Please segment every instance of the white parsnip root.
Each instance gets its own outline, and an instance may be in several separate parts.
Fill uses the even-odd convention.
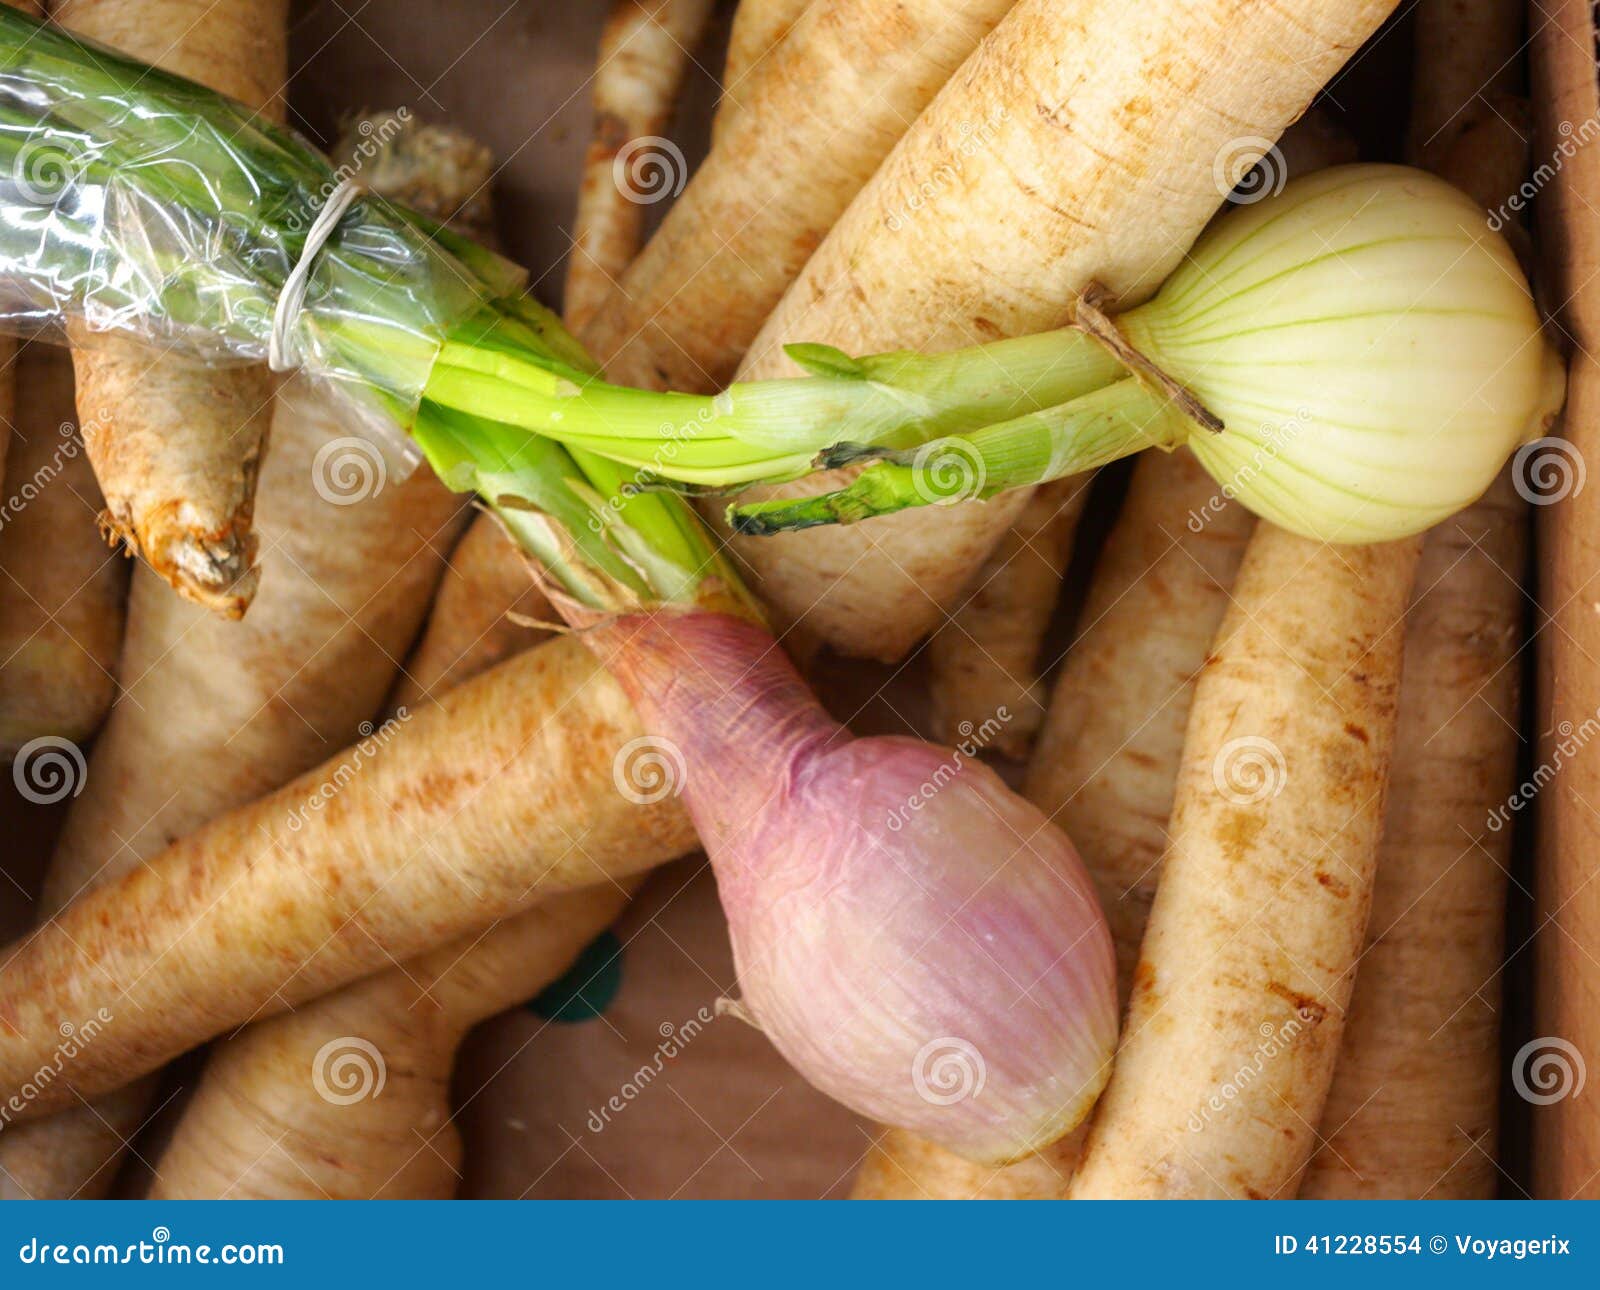
[[[1216,644],[1195,688],[1161,878],[1133,983],[1123,1040],[1069,1195],[1075,1198],[1271,1197],[1291,1195],[1316,1143],[1315,1129],[1329,1087],[1371,899],[1399,690],[1403,617],[1417,560],[1418,541],[1358,548],[1319,545],[1262,523],[1251,537]]]
[[[0,953],[0,1089],[15,1089],[53,1057],[61,1019],[90,1017],[105,1006],[114,1018],[25,1111],[30,1118],[106,1092],[236,1025],[286,1009],[529,907],[543,897],[636,874],[691,850],[696,836],[677,798],[642,806],[621,795],[613,778],[616,752],[644,732],[621,690],[576,638],[558,637],[501,665],[417,713],[384,741],[348,751],[255,802],[215,819],[126,874],[87,892],[28,938]]]
[[[1195,685],[1223,618],[1235,578],[1256,521],[1243,507],[1227,499],[1195,458],[1187,451],[1148,455],[1138,463],[1121,513],[1096,568],[1076,638],[1056,685],[1046,726],[1029,767],[1024,791],[1072,835],[1094,877],[1117,947],[1120,989],[1126,996],[1158,883]]]
[[[106,549],[95,531],[100,495],[75,426],[71,362],[62,350],[40,342],[27,345],[6,370],[4,385],[17,384],[17,405],[8,458],[10,470],[0,517],[0,754],[9,759],[32,740],[54,738],[82,744],[95,732],[111,704],[116,685],[115,670],[122,639],[127,579],[127,563]]]
[[[1511,828],[1494,814],[1510,797],[1515,766],[1523,592],[1519,583],[1527,550],[1527,511],[1508,474],[1476,505],[1427,534],[1406,627],[1404,668],[1390,792],[1369,928],[1332,1086],[1320,1125],[1321,1142],[1299,1193],[1312,1198],[1491,1199],[1496,1195],[1500,1061],[1498,990]]]
[[[745,102],[619,285],[581,335],[614,382],[706,392],[728,382],[762,324],[816,247],[913,120],[1007,10],[1013,0],[912,0],[887,8],[875,0],[816,0],[797,18],[790,35],[763,61]]]
[[[1310,1164],[1300,1195],[1315,1198],[1488,1199],[1496,1194],[1500,1052],[1499,975],[1512,836],[1508,813],[1516,756],[1528,511],[1507,471],[1480,501],[1426,534],[1406,630],[1405,659],[1390,796],[1370,925],[1335,1076],[1320,1130],[1325,1141]],[[1415,21],[1417,60],[1411,128],[1412,154],[1492,210],[1519,186],[1527,165],[1525,110],[1510,98],[1523,6],[1495,0],[1464,7],[1449,0],[1422,0]]]
[[[1088,477],[1068,477],[1038,488],[986,561],[949,619],[928,642],[929,681],[934,709],[934,737],[956,745],[997,723],[999,733],[983,747],[1015,759],[1025,758],[1045,714],[1039,656],[1090,484]]]
[[[81,430],[104,497],[105,529],[183,595],[226,617],[241,617],[254,596],[258,580],[253,514],[257,478],[272,413],[275,377],[260,367],[220,369],[118,336],[88,334],[80,324],[71,329]],[[286,73],[286,0],[245,0],[223,5],[210,0],[60,0],[51,15],[68,28],[211,86],[281,120]]]
[[[692,57],[703,36],[713,0],[616,0],[602,32],[593,84],[594,135],[585,157],[563,298],[563,315],[569,328],[580,329],[607,296],[637,251],[648,206],[663,185],[669,188],[683,180],[673,153],[649,154],[665,132]]]
[[[456,1049],[472,1025],[531,996],[566,969],[585,943],[611,922],[625,905],[628,887],[608,884],[553,898],[537,908],[431,952],[406,966],[367,978],[294,1011],[260,1023],[218,1046],[209,1057],[199,1085],[155,1171],[151,1199],[446,1199],[456,1192],[462,1147],[450,1110],[449,1083]]]
[[[782,42],[812,0],[739,0],[730,31],[722,78],[722,90],[713,124],[713,142],[717,141],[751,92],[762,63]]]
[[[859,1170],[850,1197],[856,1200],[893,1200],[946,1199],[979,1200],[1047,1199],[1061,1196],[1069,1182],[1082,1145],[1085,1130],[1077,1129],[1049,1148],[1010,1165],[997,1168],[975,1165],[903,1129],[880,1129]]]

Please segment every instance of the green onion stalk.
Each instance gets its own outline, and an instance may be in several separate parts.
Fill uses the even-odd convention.
[[[1354,544],[1394,540],[1423,531],[1477,500],[1516,449],[1548,432],[1564,399],[1565,367],[1545,335],[1526,279],[1510,247],[1471,199],[1425,172],[1398,166],[1358,165],[1326,169],[1217,219],[1151,301],[1111,319],[1093,289],[1076,302],[1072,327],[930,357],[901,353],[854,358],[821,345],[788,345],[787,353],[812,379],[751,382],[712,396],[663,395],[648,402],[603,383],[564,387],[537,373],[445,348],[429,382],[429,397],[473,409],[631,467],[634,486],[733,491],[825,470],[863,466],[847,484],[817,494],[733,504],[727,514],[734,530],[754,535],[871,518],[911,507],[979,499],[1089,470],[1145,448],[1189,448],[1218,482],[1219,491],[1285,528],[1319,540]]]
[[[642,802],[680,793],[709,853],[728,918],[744,1013],[810,1081],[862,1114],[912,1130],[974,1160],[999,1164],[1043,1147],[1081,1122],[1105,1081],[1117,1031],[1114,963],[1107,925],[1073,846],[1060,830],[970,755],[905,738],[856,739],[824,711],[784,656],[731,565],[677,492],[645,484],[721,485],[726,473],[804,473],[818,448],[838,437],[896,448],[1017,418],[1112,380],[1117,360],[1067,334],[935,358],[904,354],[857,360],[821,348],[794,351],[814,376],[735,387],[712,399],[614,388],[551,314],[525,297],[525,275],[504,259],[354,185],[305,141],[213,93],[0,7],[0,273],[14,325],[122,331],[228,362],[275,359],[320,381],[367,424],[407,439],[451,487],[476,493],[518,543],[562,614],[630,694],[650,735],[616,751],[617,790]]]

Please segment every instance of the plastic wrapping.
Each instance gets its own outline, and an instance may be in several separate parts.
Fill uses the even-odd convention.
[[[510,263],[372,195],[360,191],[321,247],[306,245],[319,211],[357,175],[334,166],[300,135],[262,120],[237,103],[0,6],[0,328],[23,333],[64,329],[76,345],[95,333],[118,332],[183,349],[214,362],[265,361],[284,286],[304,256],[310,260],[305,302],[283,319],[284,363],[337,393],[351,408],[402,444],[442,338],[493,300],[520,291],[524,277]]]

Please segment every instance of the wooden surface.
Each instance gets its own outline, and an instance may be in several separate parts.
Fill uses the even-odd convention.
[[[1541,603],[1549,617],[1540,623],[1539,763],[1557,770],[1536,800],[1540,838],[1538,897],[1538,1007],[1533,1050],[1513,1062],[1512,1081],[1521,1075],[1537,1097],[1532,1114],[1534,1195],[1552,1198],[1600,1198],[1600,1029],[1600,788],[1600,750],[1580,748],[1600,707],[1600,529],[1593,492],[1600,474],[1600,371],[1595,356],[1600,327],[1600,150],[1592,146],[1598,111],[1592,7],[1580,0],[1534,0],[1529,9],[1538,133],[1534,146],[1535,174],[1543,162],[1558,166],[1538,195],[1546,308],[1553,308],[1574,352],[1563,435],[1586,465],[1589,486],[1542,510],[1540,534]],[[1546,1053],[1546,1075],[1562,1082],[1545,1087],[1533,1062]],[[1579,1070],[1591,1086],[1575,1092]]]

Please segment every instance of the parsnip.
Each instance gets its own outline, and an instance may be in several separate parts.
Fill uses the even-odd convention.
[[[762,63],[779,46],[812,0],[739,0],[730,31],[722,78],[722,91],[713,125],[713,142],[719,141],[733,115],[742,108],[745,97],[750,94]]]
[[[1071,1179],[1085,1132],[1079,1128],[1044,1151],[998,1169],[975,1165],[903,1129],[881,1129],[862,1163],[850,1195],[853,1200],[963,1199],[970,1200],[1046,1199],[1061,1195]]]
[[[82,434],[105,500],[105,528],[183,595],[226,617],[239,618],[251,602],[258,582],[253,514],[257,478],[271,415],[275,378],[260,367],[219,369],[114,335],[91,335],[78,324],[71,332]],[[281,120],[286,73],[286,0],[58,0],[51,13],[63,25],[172,71],[191,76]]]
[[[623,797],[614,780],[615,750],[644,733],[622,692],[577,639],[564,635],[516,657],[429,705],[392,732],[337,757],[265,797],[217,818],[123,876],[88,891],[30,937],[0,955],[0,1090],[15,1090],[49,1060],[59,1040],[59,1021],[108,1009],[115,1018],[28,1107],[30,1117],[105,1092],[236,1025],[286,1009],[527,907],[543,897],[642,871],[691,850],[696,838],[678,798],[640,806]]]
[[[873,0],[817,0],[796,18],[791,32],[764,61],[745,103],[582,337],[615,382],[706,392],[729,380],[757,331],[816,246],[924,106],[1007,10],[1014,0],[907,0],[888,9]]]
[[[156,1170],[150,1199],[447,1198],[455,1192],[461,1156],[460,1134],[450,1115],[449,1084],[455,1050],[472,1025],[527,998],[565,970],[585,943],[612,921],[626,903],[627,887],[610,883],[558,897],[486,931],[452,942],[402,967],[367,978],[294,1011],[256,1024],[216,1048]]]
[[[18,387],[16,422],[9,453],[10,481],[0,513],[0,755],[9,758],[33,739],[53,736],[81,744],[95,732],[112,702],[128,578],[126,561],[107,551],[95,532],[100,497],[75,424],[71,362],[62,350],[38,341],[27,346],[6,371]]]
[[[1330,547],[1259,523],[1249,543],[1216,644],[1195,687],[1160,883],[1134,977],[1127,1020],[1111,1080],[1097,1108],[1070,1197],[1266,1197],[1292,1195],[1316,1141],[1314,1131],[1328,1090],[1370,904],[1399,691],[1403,617],[1417,560],[1417,540],[1376,547]]]
[[[984,746],[1016,760],[1026,757],[1046,711],[1038,657],[1089,488],[1089,478],[1068,477],[1038,488],[978,573],[949,618],[928,643],[928,656],[935,738],[955,745],[998,721],[999,733]]]
[[[671,152],[651,158],[647,149],[664,134],[690,62],[710,16],[713,0],[616,0],[602,32],[593,83],[594,135],[585,157],[563,297],[563,316],[569,328],[581,328],[614,286],[638,249],[648,203],[686,179]]]
[[[1498,977],[1503,957],[1505,887],[1510,860],[1510,826],[1490,823],[1511,794],[1517,744],[1522,569],[1527,549],[1526,508],[1506,474],[1483,500],[1427,535],[1406,627],[1405,658],[1392,779],[1369,930],[1331,1089],[1319,1129],[1322,1140],[1299,1193],[1311,1198],[1492,1199],[1498,1186],[1497,1153],[1500,1067]]]
[[[1392,783],[1368,938],[1320,1134],[1325,1140],[1309,1165],[1300,1195],[1319,1198],[1490,1199],[1498,1188],[1499,989],[1512,832],[1495,814],[1510,800],[1517,757],[1523,572],[1527,554],[1527,510],[1508,471],[1480,502],[1426,534],[1407,631]],[[1512,0],[1489,0],[1465,8],[1452,0],[1422,0],[1415,21],[1416,65],[1411,126],[1412,154],[1491,209],[1519,187],[1527,166],[1525,114],[1510,98],[1523,8]]]
[[[1030,765],[1024,791],[1070,833],[1084,855],[1112,927],[1123,993],[1128,990],[1158,879],[1195,683],[1228,605],[1229,594],[1256,520],[1246,510],[1225,498],[1194,457],[1186,451],[1142,459],[1092,582],[1078,634],[1056,686],[1047,723]]]

